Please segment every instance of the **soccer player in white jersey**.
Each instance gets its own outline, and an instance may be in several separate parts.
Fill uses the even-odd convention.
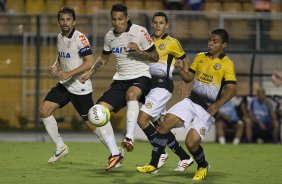
[[[152,89],[146,97],[145,104],[141,108],[139,113],[138,122],[139,125],[151,143],[151,145],[157,133],[156,131],[157,123],[155,128],[150,122],[157,122],[160,116],[165,114],[166,110],[166,105],[172,95],[173,88],[172,73],[174,69],[174,64],[176,59],[184,63],[186,69],[188,69],[189,62],[184,51],[181,46],[178,40],[172,37],[165,32],[169,26],[168,19],[167,15],[163,12],[156,12],[153,16],[151,25],[153,29],[152,39],[154,40],[156,48],[159,54],[159,61],[156,63],[150,63],[150,72],[152,76]],[[178,166],[176,170],[180,171],[184,171],[187,167],[193,163],[193,159],[187,154],[178,142],[173,139],[173,141],[168,143],[169,148],[179,156],[180,160]],[[168,157],[168,153],[163,152],[160,157],[158,164],[158,168],[162,167]],[[170,132],[173,138],[175,136]]]
[[[139,109],[138,101],[144,101],[145,97],[149,92],[151,87],[151,77],[148,64],[150,62],[158,62],[159,57],[153,41],[145,28],[141,26],[132,23],[129,18],[126,5],[121,4],[113,4],[111,11],[111,19],[113,28],[105,35],[104,46],[102,53],[95,63],[92,69],[80,79],[82,83],[103,68],[108,61],[111,53],[114,55],[116,62],[116,72],[113,78],[113,82],[110,87],[97,102],[112,111],[116,112],[127,105],[127,118],[126,127],[127,131],[125,137],[122,142],[122,146],[129,151],[133,151],[133,144],[135,128],[137,124]],[[119,151],[117,146],[111,124],[107,123],[105,126],[96,128],[101,132],[101,137],[103,141],[111,151],[111,155],[107,169],[110,169],[114,167],[122,160],[122,156]]]
[[[54,153],[48,161],[48,163],[53,163],[69,153],[69,151],[58,131],[58,128],[56,120],[53,115],[56,109],[61,108],[71,102],[77,111],[84,120],[87,121],[88,110],[93,106],[92,91],[92,85],[91,80],[87,80],[83,85],[79,80],[79,79],[83,72],[88,71],[94,63],[93,53],[88,40],[84,34],[78,31],[74,27],[76,23],[75,11],[69,7],[64,7],[58,11],[58,22],[62,31],[58,36],[57,44],[58,54],[57,59],[53,66],[50,67],[50,73],[59,79],[59,83],[49,91],[40,107],[40,115],[48,133],[56,145],[56,149]]]

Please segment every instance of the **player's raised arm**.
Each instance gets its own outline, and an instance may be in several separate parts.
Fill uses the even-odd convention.
[[[138,46],[135,42],[131,42],[128,44],[128,48],[133,51],[137,54],[146,59],[152,62],[158,62],[159,58],[159,55],[157,51],[156,50],[155,45],[153,45],[147,50],[140,50]]]
[[[189,65],[188,59],[187,58],[182,60],[177,60],[175,63],[175,67],[178,71],[180,76],[185,83],[189,83],[189,82],[193,81],[194,77],[194,75],[190,72],[188,71]]]

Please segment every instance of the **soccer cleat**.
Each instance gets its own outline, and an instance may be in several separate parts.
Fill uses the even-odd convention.
[[[111,156],[107,159],[109,160],[108,163],[106,170],[108,171],[114,168],[116,168],[120,167],[123,159],[122,153],[121,153],[118,155]]]
[[[122,142],[121,144],[123,148],[124,148],[128,151],[126,152],[132,152],[134,148],[132,139],[125,137]]]
[[[67,145],[64,145],[64,147],[60,149],[57,149],[55,150],[53,155],[49,158],[48,162],[49,164],[54,163],[60,159],[61,158],[65,156],[69,153],[69,149],[68,149]]]
[[[151,165],[144,165],[146,166],[138,167],[137,166],[137,171],[141,173],[149,173],[156,174],[158,172],[157,168]]]
[[[166,152],[162,154],[160,155],[162,156],[160,156],[157,168],[161,168],[165,163],[168,158],[168,154]]]
[[[193,164],[193,160],[191,157],[190,159],[180,160],[178,163],[178,165],[176,169],[173,170],[177,171],[181,171],[182,172],[186,170],[189,166]]]
[[[209,164],[207,167],[203,168],[204,167],[199,167],[196,172],[193,178],[193,180],[198,181],[203,180],[206,176],[209,168]]]
[[[118,168],[122,165],[122,161],[123,159],[119,161],[114,167],[114,168]],[[121,156],[124,157],[124,149],[121,147],[119,147],[120,153]],[[109,158],[110,158],[110,157],[109,156]]]

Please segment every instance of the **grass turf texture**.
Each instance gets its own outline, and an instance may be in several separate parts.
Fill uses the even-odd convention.
[[[149,162],[151,153],[151,148],[148,142],[136,142],[134,151],[130,153],[125,153],[125,157],[122,167],[111,171],[105,171],[105,167],[107,163],[108,152],[102,144],[98,143],[67,143],[70,149],[70,154],[54,164],[47,164],[47,160],[51,155],[55,145],[49,142],[45,143],[41,142],[0,142],[0,184],[52,184],[56,183],[65,184],[100,184],[114,183],[117,184],[155,184],[159,183],[184,184],[196,183],[219,184],[236,184],[240,183],[245,184],[280,184],[282,180],[282,172],[281,168],[282,160],[282,146],[269,144],[259,145],[255,144],[251,145],[244,144],[236,146],[230,145],[208,144],[203,144],[207,159],[211,166],[210,171],[204,181],[198,182],[193,182],[192,179],[196,169],[195,163],[183,173],[174,171],[177,165],[178,159],[168,148],[169,158],[163,168],[160,169],[158,174],[143,174],[136,172],[136,166],[141,166]]]

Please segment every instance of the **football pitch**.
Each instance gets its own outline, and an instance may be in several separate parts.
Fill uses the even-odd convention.
[[[194,164],[184,172],[178,172],[174,171],[178,162],[178,158],[168,149],[169,158],[164,166],[159,170],[158,174],[143,174],[136,172],[136,166],[141,166],[150,161],[151,147],[148,142],[136,142],[134,151],[130,153],[125,153],[125,158],[121,167],[111,171],[106,171],[105,168],[109,154],[104,145],[97,143],[89,143],[67,142],[70,149],[70,154],[54,164],[47,164],[47,160],[51,155],[54,148],[53,143],[47,142],[0,142],[0,184],[52,184],[56,183],[61,184],[106,184],[110,183],[121,184],[155,184],[159,183],[178,184],[203,183],[208,184],[282,184],[282,146],[270,144],[251,144],[253,145],[242,144],[237,146],[231,145],[208,144],[208,143],[203,144],[207,159],[211,166],[210,170],[206,179],[201,182],[193,182],[192,179],[196,169],[196,164]]]

